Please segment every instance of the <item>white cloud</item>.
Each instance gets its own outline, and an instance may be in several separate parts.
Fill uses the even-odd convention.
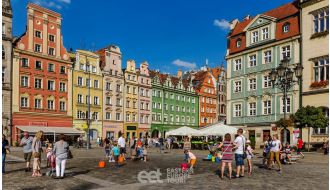
[[[47,8],[54,8],[60,10],[64,7],[62,6],[69,5],[71,2],[71,0],[32,0],[32,3],[34,3]]]
[[[224,30],[226,30],[230,28],[230,24],[229,21],[228,21],[224,19],[218,20],[220,19],[215,19],[213,23],[214,25]]]
[[[184,67],[190,69],[195,69],[196,67],[196,63],[194,63],[183,61],[179,59],[174,60],[172,63],[173,64],[175,64],[173,65]]]

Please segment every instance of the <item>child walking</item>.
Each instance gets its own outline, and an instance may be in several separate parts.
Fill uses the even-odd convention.
[[[118,168],[119,168],[118,160],[119,158],[119,148],[117,142],[114,142],[114,145],[112,149],[112,155],[114,156],[115,162],[115,167]]]
[[[46,154],[47,160],[47,167],[51,166],[51,156],[53,153],[53,148],[52,143],[48,143],[47,146],[46,150],[47,156]]]
[[[247,145],[246,150],[247,159],[248,167],[248,174],[251,175],[252,173],[252,163],[253,153],[253,149],[251,147],[251,141],[249,140],[246,141],[246,147]]]
[[[197,158],[196,157],[191,151],[192,150],[185,150],[184,153],[188,155],[188,161],[187,161],[190,166],[190,170],[191,174],[195,173],[193,172],[194,166],[196,163]]]
[[[143,157],[145,163],[147,160],[147,147],[145,146],[143,146]]]

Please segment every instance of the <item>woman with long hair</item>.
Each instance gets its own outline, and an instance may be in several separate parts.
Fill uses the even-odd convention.
[[[233,145],[231,141],[231,135],[228,133],[226,133],[224,138],[224,142],[220,144],[219,148],[222,148],[222,158],[221,175],[221,179],[225,178],[224,177],[224,171],[227,164],[229,171],[229,177],[231,180],[232,174],[232,167],[233,153],[232,148],[233,150]]]
[[[277,163],[279,168],[278,171],[281,172],[282,170],[280,159],[280,150],[282,149],[282,145],[280,140],[278,140],[278,136],[279,135],[275,134],[274,133],[273,138],[270,144],[270,157],[268,161],[268,169],[271,169],[271,167],[270,167],[274,160],[274,156],[275,158],[275,159]]]
[[[43,131],[38,131],[33,139],[32,146],[32,150],[34,159],[33,164],[33,172],[32,177],[40,177],[42,176],[41,169],[41,154],[43,151],[42,146],[42,142],[44,139],[44,135]]]

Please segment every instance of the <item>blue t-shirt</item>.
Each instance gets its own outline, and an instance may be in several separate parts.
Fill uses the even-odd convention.
[[[114,155],[114,156],[118,156],[119,154],[119,150],[118,146],[114,146],[112,150]]]

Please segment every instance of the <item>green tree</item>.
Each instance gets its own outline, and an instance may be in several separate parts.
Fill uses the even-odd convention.
[[[293,116],[294,121],[295,123],[299,123],[300,128],[305,127],[320,128],[324,128],[328,126],[328,119],[323,112],[321,107],[307,106],[299,109]]]

